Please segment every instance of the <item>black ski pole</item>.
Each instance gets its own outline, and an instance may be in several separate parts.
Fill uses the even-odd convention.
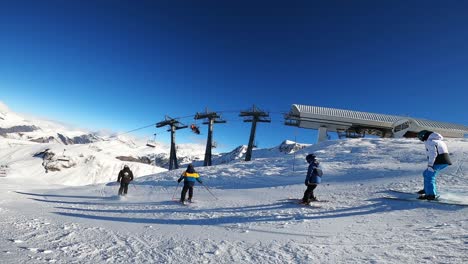
[[[201,183],[207,190],[215,199],[215,200],[219,200],[218,199],[210,190],[205,184]]]
[[[174,200],[174,198],[176,194],[178,188],[180,184],[180,183],[179,181],[174,192],[172,196],[171,200]]]

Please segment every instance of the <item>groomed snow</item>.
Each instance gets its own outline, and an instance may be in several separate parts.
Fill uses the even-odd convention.
[[[199,184],[195,187],[194,204],[184,206],[172,201],[181,195],[176,180],[184,169],[152,172],[149,165],[130,163],[138,178],[130,186],[128,197],[116,197],[118,186],[115,182],[121,163],[102,156],[95,159],[100,162],[79,166],[70,176],[57,172],[55,178],[42,172],[37,160],[29,155],[40,148],[36,144],[1,149],[2,162],[10,165],[8,176],[0,179],[0,225],[2,242],[0,248],[2,263],[438,263],[468,263],[468,207],[421,202],[397,201],[382,199],[390,188],[402,190],[417,191],[422,187],[422,170],[426,167],[424,145],[416,140],[404,139],[352,139],[332,141],[310,146],[292,154],[271,150],[255,150],[252,162],[237,161],[210,167],[196,167],[209,191]],[[447,141],[453,163],[437,180],[442,197],[449,197],[468,202],[468,139],[452,139]],[[303,183],[307,166],[304,160],[305,155],[312,152],[316,154],[324,169],[323,183],[315,190],[318,198],[329,202],[314,203],[311,207],[299,206],[286,199],[301,197],[305,189]],[[91,171],[99,169],[101,174],[107,170],[107,179],[94,184],[81,186],[67,186],[55,184],[82,185],[75,182],[93,182]],[[94,153],[89,146],[76,147],[86,156]]]

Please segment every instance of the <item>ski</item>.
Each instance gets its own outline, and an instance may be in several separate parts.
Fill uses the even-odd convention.
[[[183,206],[187,206],[194,207],[196,206],[196,202],[192,201],[193,202],[186,201],[182,202],[179,200],[173,199],[175,200],[171,200],[178,204]]]
[[[289,198],[285,199],[281,199],[277,201],[296,201],[301,202],[302,200],[302,198]],[[325,202],[329,202],[329,200],[313,200],[315,201],[311,201],[311,203],[318,203]]]
[[[432,200],[418,199],[418,194],[416,193],[404,191],[394,190],[391,189],[387,191],[397,194],[402,194],[405,196],[385,196],[381,198],[392,200],[409,201],[413,202],[434,203],[450,205],[467,206],[468,206],[468,204],[460,202],[448,200],[443,198],[439,197],[435,200]]]
[[[389,189],[388,191],[396,193],[408,194],[417,195],[417,192],[403,191],[393,189]]]
[[[322,200],[312,201],[308,204],[306,204],[302,203],[302,199],[285,199],[287,202],[295,204],[304,206],[305,207],[320,207],[315,203],[329,202],[326,200]]]

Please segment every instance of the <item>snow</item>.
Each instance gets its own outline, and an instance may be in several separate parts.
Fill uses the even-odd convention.
[[[468,207],[432,203],[399,201],[383,199],[389,189],[416,191],[422,187],[422,171],[426,166],[424,145],[415,139],[359,139],[335,140],[313,145],[303,144],[297,151],[283,152],[281,145],[296,143],[286,141],[277,148],[253,150],[253,161],[247,162],[237,158],[226,163],[209,167],[195,166],[205,185],[196,184],[194,194],[195,203],[182,206],[177,201],[182,187],[175,182],[186,166],[171,171],[147,164],[117,160],[114,156],[147,154],[151,151],[168,151],[161,146],[155,150],[150,150],[139,144],[130,144],[126,141],[110,140],[87,144],[66,146],[66,153],[75,159],[76,166],[45,174],[41,159],[32,155],[48,147],[60,155],[65,146],[53,143],[41,144],[19,139],[0,138],[0,164],[8,166],[7,177],[0,178],[0,226],[2,242],[0,248],[2,263],[468,263]],[[438,179],[438,186],[442,197],[468,203],[468,139],[448,139],[447,143],[450,151],[453,165],[444,170]],[[316,190],[316,197],[328,202],[315,202],[309,208],[291,202],[290,198],[300,198],[305,190],[303,183],[307,167],[305,156],[309,153],[316,153],[324,171],[323,182]],[[129,164],[136,177],[126,197],[117,197],[117,174],[124,163]]]

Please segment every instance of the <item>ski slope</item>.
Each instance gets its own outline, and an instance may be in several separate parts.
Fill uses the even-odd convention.
[[[415,191],[422,187],[421,171],[426,167],[424,145],[416,140],[402,139],[351,139],[325,142],[288,154],[273,149],[255,151],[251,162],[238,161],[210,167],[196,167],[211,193],[201,185],[195,186],[194,203],[184,207],[171,199],[181,195],[176,180],[183,170],[163,171],[139,177],[130,185],[128,197],[116,197],[118,185],[113,181],[82,186],[68,186],[53,184],[49,178],[43,182],[37,180],[38,173],[33,181],[25,176],[26,167],[18,171],[13,164],[7,178],[0,178],[0,224],[2,243],[0,247],[3,263],[468,263],[468,208],[454,205],[384,200],[388,188]],[[468,201],[468,177],[467,173],[468,139],[453,140],[447,140],[453,163],[438,179],[438,185],[442,196]],[[315,203],[310,207],[298,206],[287,199],[301,197],[305,189],[303,183],[307,166],[304,155],[312,152],[316,154],[324,169],[323,183],[316,189],[316,197],[330,202]],[[15,155],[14,163],[25,162]],[[86,175],[82,175],[84,181],[90,178]]]

